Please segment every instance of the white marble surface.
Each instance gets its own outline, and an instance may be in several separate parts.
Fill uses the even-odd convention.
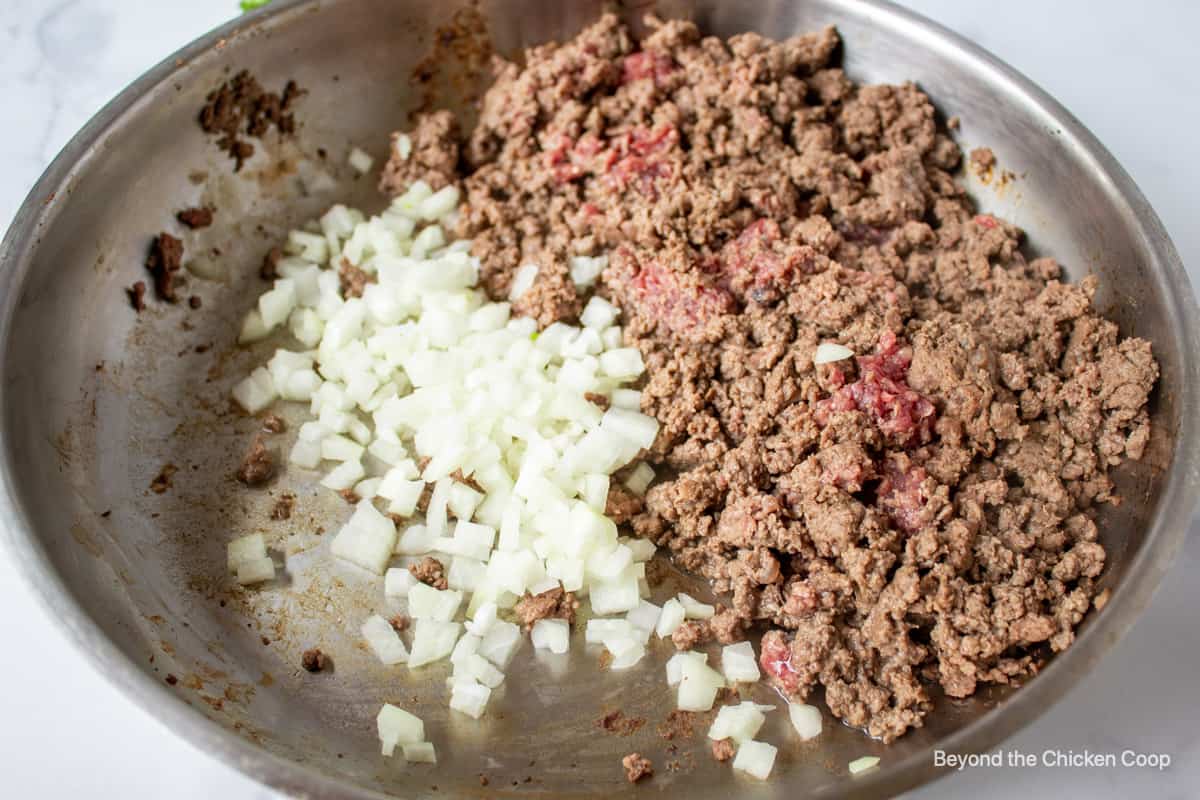
[[[1193,131],[1200,125],[1200,72],[1192,35],[1200,20],[1200,4],[1162,0],[1131,5],[1085,1],[1008,0],[1001,15],[993,5],[949,0],[914,0],[907,4],[972,38],[1025,72],[1067,105],[1103,140],[1133,175],[1164,220],[1191,271],[1193,284],[1200,285],[1200,226],[1194,225],[1192,193],[1200,182]],[[37,604],[10,564],[0,558],[0,639],[7,644],[0,671],[0,755],[6,796],[16,798],[118,797],[267,799],[275,795],[189,746],[132,705],[85,665]],[[1134,769],[976,769],[946,778],[913,795],[921,798],[1043,796],[1185,798],[1200,794],[1200,627],[1195,623],[1200,588],[1191,577],[1200,567],[1200,525],[1193,521],[1190,540],[1146,615],[1096,670],[1043,718],[1004,744],[1005,749],[1039,754],[1047,749],[1120,753],[1124,749],[1170,753],[1174,764],[1164,772]],[[66,141],[106,100],[153,63],[236,12],[236,0],[2,0],[0,14],[0,221],[7,222],[40,172]]]

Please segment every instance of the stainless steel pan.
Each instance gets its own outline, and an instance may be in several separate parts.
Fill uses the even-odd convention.
[[[691,16],[712,34],[754,30],[776,38],[835,22],[846,40],[846,68],[857,81],[918,81],[947,115],[961,116],[964,145],[990,144],[1015,181],[972,187],[980,205],[1025,227],[1032,251],[1055,254],[1076,278],[1092,271],[1103,279],[1099,301],[1127,333],[1152,339],[1163,375],[1153,402],[1154,436],[1146,459],[1118,476],[1126,503],[1102,516],[1112,602],[1084,623],[1078,642],[1020,691],[993,691],[965,703],[942,700],[928,725],[886,748],[832,722],[818,741],[801,747],[788,737],[782,713],[772,720],[768,737],[782,745],[775,777],[764,785],[739,778],[706,756],[702,730],[671,752],[654,730],[672,704],[654,657],[635,675],[597,671],[597,653],[577,647],[562,661],[535,659],[527,649],[492,712],[479,724],[447,714],[441,668],[384,670],[363,651],[356,631],[364,615],[382,608],[379,585],[329,560],[324,537],[348,512],[298,475],[287,475],[266,494],[241,490],[231,476],[255,423],[230,412],[227,390],[271,345],[240,351],[233,343],[238,320],[259,290],[257,263],[277,235],[338,199],[378,207],[369,178],[356,180],[344,165],[348,147],[359,145],[383,159],[387,136],[420,103],[460,105],[483,87],[472,62],[481,35],[502,52],[572,33],[599,12],[599,1],[497,0],[482,3],[481,25],[446,26],[467,3],[456,0],[295,0],[236,21],[197,41],[135,82],[78,133],[34,188],[0,248],[1,517],[10,551],[89,661],[175,731],[264,782],[310,797],[686,794],[696,797],[880,795],[899,791],[936,776],[930,752],[985,750],[1036,716],[1090,669],[1141,612],[1180,544],[1199,488],[1197,307],[1175,251],[1155,214],[1120,166],[1068,112],[1010,68],[938,26],[885,4],[852,0],[660,3],[660,14]],[[237,176],[194,122],[207,91],[241,67],[251,69],[269,89],[293,78],[310,91],[301,104],[298,140],[261,144],[259,157]],[[155,306],[137,318],[127,306],[122,289],[138,277],[150,235],[174,228],[173,210],[199,202],[217,205],[217,225],[186,237],[188,255],[225,271],[221,281],[191,281],[205,303],[200,311]],[[383,700],[399,701],[425,718],[442,760],[435,769],[379,758],[372,717]],[[226,541],[258,529],[287,561],[286,580],[266,590],[237,591],[223,575]],[[625,785],[617,759],[634,748],[653,757],[660,772],[647,786]],[[599,733],[593,721],[616,707],[649,723],[625,740]],[[299,669],[301,651],[316,644],[334,657],[334,672],[313,676]],[[272,499],[287,488],[300,498],[287,524],[267,519]],[[879,770],[850,778],[845,762],[868,752],[882,757]],[[156,495],[148,485],[166,462],[178,466],[170,491]],[[621,10],[636,21],[646,4]],[[418,65],[430,80],[412,80]]]

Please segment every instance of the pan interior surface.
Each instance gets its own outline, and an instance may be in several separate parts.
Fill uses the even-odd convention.
[[[382,667],[360,641],[361,620],[385,609],[380,581],[329,557],[328,542],[350,511],[309,475],[286,472],[264,491],[246,490],[233,475],[258,423],[232,409],[229,389],[283,342],[275,339],[244,349],[235,345],[241,319],[263,288],[257,265],[283,234],[337,202],[379,210],[372,177],[356,177],[345,156],[355,146],[385,161],[389,131],[408,127],[410,111],[433,107],[465,108],[486,86],[487,47],[512,55],[525,45],[569,37],[601,12],[601,2],[327,0],[288,3],[219,32],[219,45],[193,47],[121,97],[71,145],[23,210],[2,251],[5,340],[3,429],[13,550],[97,663],[171,725],[246,771],[281,787],[319,797],[540,795],[557,798],[673,791],[695,797],[889,794],[933,776],[932,749],[981,749],[1012,732],[1073,683],[1128,626],[1171,559],[1196,492],[1196,312],[1170,243],[1132,184],[1072,119],[993,63],[907,14],[852,0],[658,3],[661,16],[693,18],[706,33],[725,36],[750,29],[777,39],[834,23],[845,41],[844,67],[856,82],[918,82],[946,117],[959,116],[963,148],[987,144],[1017,180],[1003,187],[967,182],[981,209],[1026,229],[1030,253],[1056,255],[1074,280],[1094,272],[1102,282],[1097,304],[1126,334],[1151,340],[1163,373],[1151,407],[1155,430],[1144,460],[1116,473],[1124,503],[1100,514],[1113,601],[1083,624],[1078,642],[1019,693],[995,688],[965,702],[940,698],[926,724],[887,748],[827,717],[823,735],[800,744],[782,712],[771,715],[762,737],[780,747],[775,773],[767,784],[740,777],[709,757],[702,723],[691,738],[667,740],[657,730],[675,703],[661,672],[671,644],[658,642],[637,669],[616,673],[598,668],[599,650],[576,643],[566,657],[523,649],[485,717],[477,722],[447,711],[446,664],[415,670]],[[298,105],[296,137],[266,136],[240,174],[195,123],[207,93],[242,68],[275,92],[291,79],[308,91]],[[205,203],[218,209],[214,226],[184,235],[187,258],[204,258],[220,276],[188,283],[203,308],[157,304],[135,316],[124,288],[147,277],[142,266],[151,236],[176,229],[174,210]],[[380,758],[373,720],[382,702],[394,702],[423,718],[441,761],[436,767]],[[226,545],[234,537],[259,531],[287,565],[285,577],[263,588],[239,590],[226,575]],[[625,782],[619,757],[636,750],[655,761],[655,780],[636,789]],[[595,721],[616,708],[647,723],[628,738],[604,734]],[[333,671],[313,676],[300,668],[302,652],[313,646],[332,656]],[[845,764],[862,755],[881,756],[879,770],[851,778]],[[290,520],[271,520],[272,506],[285,491],[297,495]],[[301,418],[294,408],[277,446],[286,454]],[[622,12],[636,29],[648,3],[628,2]],[[150,488],[167,464],[176,468],[166,492]],[[663,596],[691,582],[678,575],[656,591]],[[765,686],[754,699],[778,702]]]

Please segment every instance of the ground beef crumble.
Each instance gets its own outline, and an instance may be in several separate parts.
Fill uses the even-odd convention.
[[[149,253],[146,260],[146,267],[153,277],[158,297],[163,300],[173,303],[178,301],[177,284],[182,263],[183,245],[181,240],[164,232],[155,237],[152,241]]]
[[[576,612],[580,604],[573,592],[568,592],[558,587],[533,596],[527,592],[515,605],[514,612],[522,626],[528,631],[539,619],[562,619],[574,625]]]
[[[426,556],[418,562],[409,566],[410,573],[419,581],[439,590],[444,590],[448,588],[448,584],[444,565],[437,559],[431,556]]]
[[[274,456],[261,435],[256,435],[253,440],[249,449],[245,455],[236,474],[237,480],[249,486],[258,486],[266,483],[275,473],[275,463]]]
[[[627,755],[622,759],[622,765],[625,771],[627,780],[631,783],[635,783],[641,779],[651,777],[654,772],[652,762],[648,759],[643,757],[638,753],[634,752]]]
[[[214,217],[214,210],[209,207],[195,207],[184,209],[176,213],[176,216],[180,223],[191,229],[198,229],[205,228],[211,225]]]
[[[262,138],[272,126],[283,136],[293,135],[296,126],[293,110],[294,102],[306,92],[293,81],[288,81],[281,93],[267,92],[247,70],[242,70],[209,94],[198,118],[201,128],[207,133],[218,136],[217,145],[235,161],[235,171],[240,171],[245,163],[255,152],[255,146],[244,137]]]
[[[734,746],[729,739],[721,739],[712,742],[711,749],[712,757],[719,762],[724,762],[733,758],[736,753]]]
[[[302,655],[302,667],[307,671],[311,673],[318,673],[323,671],[329,666],[329,658],[318,648],[314,648],[305,651]]]
[[[571,256],[608,254],[609,263],[594,291],[620,305],[626,343],[639,349],[648,370],[641,404],[662,426],[648,457],[661,476],[642,499],[613,485],[608,513],[667,549],[680,567],[709,579],[727,603],[720,625],[693,625],[682,636],[736,638],[751,624],[765,629],[760,660],[769,679],[795,700],[820,687],[833,714],[887,742],[920,725],[932,708],[931,685],[956,698],[1035,674],[1048,652],[1065,649],[1093,599],[1106,557],[1093,518],[1096,505],[1117,502],[1108,470],[1141,455],[1150,433],[1147,400],[1159,373],[1148,341],[1121,336],[1094,308],[1095,279],[1068,284],[1054,259],[1026,257],[1019,228],[975,209],[960,182],[963,156],[926,95],[915,84],[856,85],[836,65],[839,37],[832,27],[776,43],[750,32],[724,40],[702,36],[691,22],[651,22],[652,32],[639,43],[609,14],[568,42],[531,48],[519,64],[495,59],[495,83],[482,100],[478,126],[464,139],[445,111],[419,117],[407,159],[394,152],[381,187],[394,195],[415,179],[461,185],[465,199],[456,234],[472,240],[486,290],[503,299],[520,264],[538,264],[537,280],[513,308],[544,325],[576,318],[586,298],[569,279]],[[813,353],[823,341],[843,344],[855,357],[815,366]],[[995,159],[981,149],[970,161],[986,169]]]

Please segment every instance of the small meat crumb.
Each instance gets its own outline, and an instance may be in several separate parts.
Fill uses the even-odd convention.
[[[160,470],[150,483],[150,489],[157,494],[162,494],[172,487],[172,476],[179,470],[176,466],[170,463],[166,463]]]
[[[169,685],[174,686],[178,683],[178,678],[172,674],[168,674],[165,678],[165,682]]]
[[[295,132],[295,121],[290,109],[295,100],[306,92],[289,80],[281,94],[266,92],[255,78],[245,69],[207,95],[206,102],[199,115],[200,126],[205,132],[218,135],[217,146],[235,160],[235,172],[240,171],[245,161],[255,153],[255,146],[241,137],[248,136],[261,138],[273,125],[283,137]]]
[[[689,620],[680,625],[671,636],[673,642],[678,651],[692,650],[708,642],[712,637],[711,625],[705,620]]]
[[[177,273],[182,266],[183,248],[181,240],[164,232],[153,239],[146,261],[146,268],[154,278],[157,293],[160,298],[169,302],[177,302],[176,285]]]
[[[574,624],[576,612],[580,604],[573,592],[566,592],[559,586],[534,596],[527,592],[515,605],[514,611],[526,630],[530,629],[537,620],[544,619],[564,619],[570,624]]]
[[[198,309],[202,307],[202,299],[197,295],[191,295],[188,300],[188,304],[191,309]]]
[[[735,750],[729,739],[721,739],[713,742],[711,750],[713,758],[719,762],[723,762],[732,758],[735,754]]]
[[[375,282],[374,276],[355,266],[343,257],[338,273],[344,297],[348,298],[355,297],[362,297],[365,287],[369,284]]]
[[[622,759],[622,764],[625,770],[627,780],[631,783],[635,783],[643,778],[651,777],[653,774],[653,766],[651,761],[643,757],[638,753],[634,752],[627,755]]]
[[[317,673],[325,670],[329,663],[328,657],[318,648],[314,648],[305,651],[302,655],[302,667],[307,671],[311,673]]]
[[[425,556],[420,562],[410,565],[409,570],[416,579],[436,589],[445,590],[448,585],[443,564],[432,556]]]
[[[277,415],[272,413],[263,418],[262,425],[262,429],[269,433],[276,434],[284,432],[287,428],[286,423],[282,418]]]
[[[992,150],[986,147],[980,147],[970,151],[969,156],[969,163],[973,171],[981,177],[989,174],[996,164],[996,158]]]
[[[389,619],[389,622],[392,628],[397,632],[402,632],[408,628],[411,624],[411,618],[404,614],[396,614]]]
[[[356,505],[361,499],[357,493],[351,488],[338,490],[338,494],[342,497],[345,502],[352,505]]]
[[[191,229],[199,229],[209,227],[212,223],[214,214],[214,210],[209,207],[196,207],[180,210],[176,216],[180,223]]]
[[[267,448],[261,435],[256,435],[237,472],[237,479],[248,486],[257,486],[266,483],[274,473],[274,459],[271,451]]]
[[[144,281],[137,281],[125,290],[129,297],[131,305],[137,313],[145,309],[145,296],[147,288]]]
[[[592,392],[585,392],[584,397],[587,401],[597,406],[603,410],[607,410],[609,408],[610,404],[609,398],[603,394]]]
[[[272,281],[278,278],[277,265],[283,254],[281,247],[273,247],[264,257],[260,269],[260,276],[263,280]]]

